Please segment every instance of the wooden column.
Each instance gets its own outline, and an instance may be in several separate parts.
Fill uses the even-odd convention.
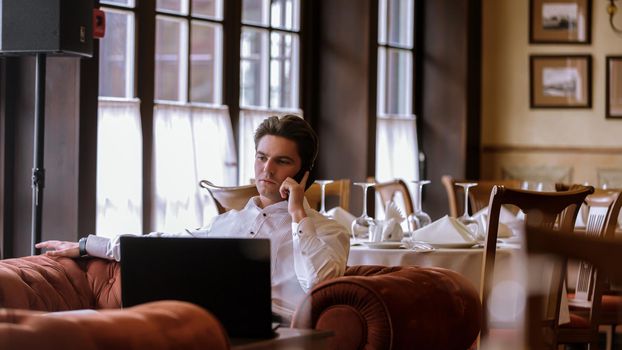
[[[448,213],[447,195],[440,181],[442,175],[449,174],[457,178],[477,178],[479,174],[480,112],[480,79],[481,51],[480,22],[481,0],[427,0],[424,5],[424,24],[423,61],[422,110],[420,118],[422,130],[423,149],[426,155],[425,172],[424,177],[433,181],[426,189],[423,208],[435,219]]]

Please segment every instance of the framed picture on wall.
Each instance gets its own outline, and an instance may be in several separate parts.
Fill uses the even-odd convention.
[[[530,55],[530,108],[591,108],[592,104],[591,69],[591,56],[587,55]]]
[[[591,0],[530,0],[530,19],[529,23],[530,43],[537,44],[550,44],[555,43],[564,44],[589,44],[591,40]]]
[[[606,118],[622,118],[622,56],[606,56]]]

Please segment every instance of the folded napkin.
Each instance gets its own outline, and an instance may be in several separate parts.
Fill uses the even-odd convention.
[[[369,240],[372,242],[378,242],[393,241],[397,242],[401,241],[404,235],[400,224],[404,219],[399,209],[393,201],[389,201],[385,209],[385,220],[374,220],[369,229]]]
[[[509,238],[519,233],[514,231],[522,229],[523,221],[516,216],[509,210],[503,206],[501,206],[499,217],[498,238]],[[473,215],[473,219],[477,220],[480,232],[487,232],[488,222],[488,207],[484,207]]]
[[[455,218],[445,215],[445,216],[420,229],[417,230],[412,233],[412,237],[414,240],[432,243],[444,244],[473,242],[475,245],[476,241],[472,237],[467,227]]]
[[[328,216],[329,215],[336,221],[348,229],[351,236],[352,232],[351,233],[352,228],[351,227],[352,223],[355,219],[354,215],[353,215],[341,207],[337,206],[327,211]]]

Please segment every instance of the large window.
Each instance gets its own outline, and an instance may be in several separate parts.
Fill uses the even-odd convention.
[[[253,164],[254,155],[253,132],[259,123],[267,116],[287,113],[302,114],[299,108],[299,85],[300,69],[299,64],[300,46],[300,0],[242,0],[242,23],[240,47],[240,160],[239,183],[247,183],[254,177]]]
[[[397,178],[408,180],[418,179],[418,150],[417,141],[416,118],[413,112],[415,91],[414,83],[415,79],[414,60],[415,52],[414,29],[415,7],[414,0],[379,0],[378,37],[377,108],[376,178],[380,181],[385,181]]]
[[[153,156],[154,182],[152,227],[160,231],[177,231],[185,228],[202,226],[214,212],[206,192],[197,185],[200,180],[205,179],[224,185],[235,185],[235,153],[228,109],[222,105],[223,39],[223,29],[222,0],[157,0],[156,6],[155,57],[155,98],[153,132]]]
[[[214,212],[206,193],[199,191],[198,180],[205,178],[222,185],[233,185],[236,181],[236,156],[228,109],[223,103],[223,0],[162,0],[136,3],[132,0],[102,0],[101,5],[107,16],[107,34],[100,42],[100,66],[98,148],[97,219],[97,234],[141,233],[145,230],[176,231],[184,228],[202,226]],[[137,64],[137,56],[144,65],[149,59],[149,51],[153,53],[153,72],[143,72]],[[144,75],[152,74],[154,84],[144,83]],[[153,40],[137,36],[138,31],[153,35]],[[145,20],[145,14],[152,13],[155,5],[155,18]],[[151,162],[144,162],[144,154],[150,155]],[[137,81],[142,83],[142,93],[137,87]],[[144,42],[153,43],[151,47],[145,47]],[[144,94],[145,89],[153,89],[151,93]],[[144,206],[148,207],[146,220]],[[153,137],[143,138],[147,133]]]
[[[416,121],[414,113],[415,80],[414,67],[415,43],[414,36],[415,0],[379,0],[378,35],[377,105],[376,144],[376,179],[381,182],[399,178],[409,181],[419,179],[418,158],[418,147]],[[383,205],[377,201],[377,214],[383,211]],[[404,209],[402,200],[396,200],[396,204]],[[405,222],[403,228],[408,229]]]
[[[97,169],[97,195],[96,234],[110,236],[120,233],[132,232],[137,233],[142,232],[142,135],[140,117],[140,104],[135,94],[135,10],[134,2],[130,0],[103,1],[100,2],[106,14],[107,26],[106,36],[100,41],[99,78],[98,134]]]

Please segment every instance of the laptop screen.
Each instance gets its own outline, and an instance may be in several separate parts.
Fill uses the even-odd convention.
[[[202,306],[214,315],[224,326],[231,338],[267,338],[273,336],[272,325],[270,272],[270,245],[268,239],[198,238],[163,238],[128,236],[122,236],[121,241],[121,283],[123,308],[152,301],[169,299],[187,301]]]

